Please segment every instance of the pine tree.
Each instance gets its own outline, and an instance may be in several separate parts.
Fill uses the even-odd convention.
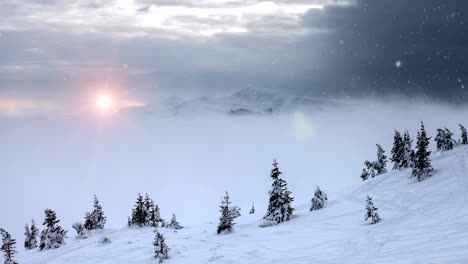
[[[3,251],[4,255],[4,264],[17,264],[19,263],[14,260],[14,255],[17,253],[15,249],[16,247],[16,240],[12,238],[10,234],[5,230],[1,228],[0,229],[0,233],[2,236],[2,242],[1,251]]]
[[[362,172],[360,177],[361,177],[363,181],[369,179],[370,174],[368,170],[369,169],[363,168]]]
[[[149,221],[148,225],[152,227],[158,227],[160,222],[161,222],[161,219],[159,207],[160,206],[156,205],[151,201],[152,204],[151,205],[149,212]]]
[[[231,204],[229,195],[227,191],[226,191],[225,195],[222,200],[220,208],[221,215],[219,224],[217,230],[217,234],[225,233],[229,233],[232,232],[234,223],[233,218],[234,220],[232,213],[231,215],[231,211],[230,204]]]
[[[361,176],[362,180],[366,180],[370,178],[372,178],[376,176],[376,172],[374,166],[374,164],[377,162],[370,162],[366,160],[364,163],[365,167],[362,171]]]
[[[164,236],[160,233],[159,233],[156,228],[155,233],[155,238],[153,244],[155,246],[155,250],[154,254],[155,258],[159,259],[160,264],[164,260],[169,258],[168,252],[169,254],[170,249],[166,244]]]
[[[451,150],[453,149],[454,143],[452,138],[453,134],[450,130],[445,127],[444,126],[445,134],[445,138],[444,142],[445,142],[444,146],[444,150],[446,151]]]
[[[416,146],[417,150],[415,154],[413,169],[412,173],[412,177],[416,177],[419,182],[431,176],[433,169],[431,165],[430,156],[431,151],[428,151],[428,147],[430,138],[428,138],[425,130],[423,122],[421,122],[421,127],[419,132],[418,130],[417,141]]]
[[[466,145],[468,144],[468,142],[467,129],[463,126],[460,124],[459,124],[461,131],[461,144]]]
[[[178,230],[183,228],[184,227],[180,225],[176,218],[176,215],[174,214],[172,214],[172,218],[169,224],[166,225],[167,228],[172,228]]]
[[[405,151],[405,147],[402,136],[401,135],[396,129],[395,131],[393,147],[391,151],[392,156],[390,160],[394,163],[393,169],[401,169],[404,158]]]
[[[254,204],[252,204],[252,208],[250,209],[249,214],[255,214],[255,209]]]
[[[445,140],[445,131],[442,129],[437,129],[437,134],[434,140],[436,141],[436,147],[438,151],[442,151],[444,150]]]
[[[312,203],[310,210],[310,211],[322,209],[326,204],[328,199],[327,198],[327,194],[324,192],[320,190],[319,186],[317,186],[314,196],[311,201]]]
[[[95,229],[95,225],[94,218],[92,214],[92,213],[87,212],[85,216],[85,221],[83,227],[88,230],[93,230]]]
[[[241,216],[241,212],[240,214],[241,208],[237,206],[233,206],[231,207],[230,208],[230,213],[233,219],[234,219]]]
[[[60,248],[59,247],[65,244],[65,240],[67,231],[57,224],[61,221],[57,219],[56,214],[53,210],[47,209],[46,208],[45,212],[45,219],[43,225],[46,225],[45,229],[41,233],[40,241],[39,250],[50,249]]]
[[[154,207],[154,203],[152,199],[151,199],[147,193],[145,195],[144,202],[145,220],[145,225],[149,225],[149,224],[151,220],[150,218],[151,218],[150,212],[153,208]]]
[[[367,202],[366,209],[367,211],[365,217],[366,222],[370,217],[371,220],[371,224],[375,224],[381,221],[381,220],[377,212],[378,208],[375,207],[370,196],[367,195],[366,202]]]
[[[102,207],[96,195],[94,195],[94,209],[91,214],[93,218],[94,226],[93,230],[94,229],[103,229],[106,223],[107,219],[107,217],[105,217]]]
[[[266,215],[262,218],[268,221],[260,226],[263,227],[269,226],[273,224],[277,224],[289,220],[293,214],[294,210],[291,204],[294,199],[291,194],[287,187],[287,182],[281,178],[281,173],[278,168],[278,164],[275,159],[273,165],[274,167],[271,172],[271,178],[273,179],[272,188],[269,192],[269,203]]]
[[[94,200],[93,211],[89,212],[86,213],[85,217],[85,221],[83,227],[84,228],[88,230],[90,230],[103,229],[107,220],[105,216],[99,201],[96,195],[94,195]]]
[[[404,134],[403,139],[403,159],[402,157],[400,168],[407,168],[412,166],[412,162],[411,153],[413,152],[412,147],[412,143],[413,141],[410,136],[408,131],[407,130]]]
[[[377,161],[373,164],[375,169],[377,173],[377,175],[379,175],[387,172],[386,166],[387,162],[387,157],[385,154],[385,152],[379,144],[376,144],[377,148]]]
[[[134,209],[132,210],[132,214],[130,224],[133,225],[137,225],[141,227],[145,225],[146,223],[146,211],[144,202],[143,197],[141,194],[138,194],[137,200]]]
[[[24,246],[27,250],[33,249],[37,247],[37,237],[39,233],[39,231],[34,220],[32,218],[31,220],[31,225],[30,229],[29,227],[26,223],[25,230],[25,234],[24,232],[25,237]]]

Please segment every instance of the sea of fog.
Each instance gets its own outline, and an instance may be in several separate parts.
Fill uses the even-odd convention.
[[[308,204],[317,184],[333,199],[348,189],[361,183],[360,175],[364,159],[375,160],[376,143],[382,144],[389,157],[394,130],[409,130],[414,138],[423,119],[430,136],[434,136],[436,128],[445,126],[455,132],[455,139],[460,137],[458,122],[468,126],[468,111],[444,106],[416,104],[373,104],[362,102],[357,106],[306,113],[298,112],[264,116],[195,115],[170,117],[127,115],[117,113],[110,115],[81,115],[66,117],[0,119],[0,145],[2,149],[0,160],[0,226],[10,231],[19,241],[23,240],[23,226],[32,218],[42,225],[44,208],[54,209],[70,236],[74,236],[73,223],[82,220],[86,211],[91,210],[93,194],[98,196],[108,217],[108,227],[117,228],[125,226],[138,193],[147,193],[159,204],[163,218],[169,219],[174,212],[182,225],[195,225],[199,223],[218,221],[218,207],[224,191],[229,191],[234,205],[240,206],[245,215],[254,202],[260,218],[266,208],[273,158],[278,159],[280,169],[294,196],[296,206]],[[435,145],[431,139],[431,149]]]

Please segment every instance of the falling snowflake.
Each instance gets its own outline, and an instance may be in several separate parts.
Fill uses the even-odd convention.
[[[399,68],[403,67],[403,64],[401,60],[397,60],[399,61],[396,61],[395,65],[398,69]]]

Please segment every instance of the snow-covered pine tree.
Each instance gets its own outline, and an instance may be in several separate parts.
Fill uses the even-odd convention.
[[[430,138],[428,138],[425,130],[423,122],[421,122],[421,126],[420,131],[418,131],[416,147],[417,151],[416,151],[414,159],[414,163],[412,173],[412,177],[416,177],[419,182],[431,176],[433,169],[431,165],[430,156],[431,151],[428,151],[428,147]]]
[[[377,175],[379,175],[387,172],[386,166],[387,162],[387,157],[385,154],[385,152],[381,146],[382,145],[376,144],[377,148],[377,160],[373,165],[376,171]]]
[[[102,207],[96,195],[94,195],[94,208],[91,214],[93,219],[93,223],[94,223],[93,229],[103,229],[106,223],[107,219],[107,218],[104,214]]]
[[[370,174],[368,170],[369,169],[363,168],[362,172],[360,177],[361,177],[363,181],[367,180],[369,178]]]
[[[310,211],[322,209],[326,205],[327,201],[327,194],[324,192],[320,190],[319,186],[317,186],[315,191],[314,196],[311,200],[311,206]]]
[[[152,199],[151,199],[147,193],[145,195],[144,201],[145,219],[145,225],[149,226],[149,224],[151,220],[150,218],[151,218],[150,212],[153,208],[154,207],[154,203]]]
[[[282,174],[279,170],[277,161],[275,159],[273,165],[274,167],[271,172],[271,178],[273,179],[272,188],[269,192],[269,203],[266,215],[262,218],[266,220],[266,223],[262,224],[261,227],[271,226],[271,225],[280,223],[289,220],[293,214],[294,209],[291,205],[294,199],[291,194],[287,187],[287,182],[281,178],[281,174]]]
[[[169,253],[170,249],[166,244],[164,236],[160,233],[159,233],[157,229],[155,229],[155,238],[153,244],[155,246],[155,250],[154,254],[155,258],[159,259],[159,262],[162,263],[163,261],[164,260],[169,258]]]
[[[445,151],[452,150],[454,145],[454,140],[452,138],[453,134],[454,135],[450,130],[445,127],[444,128],[444,132],[445,138],[444,143],[444,149]]]
[[[153,203],[151,200],[152,204],[149,211],[149,220],[148,225],[152,227],[158,227],[160,222],[161,222],[161,219],[159,207],[158,205]]]
[[[444,151],[445,147],[445,139],[446,141],[445,131],[442,129],[437,129],[437,134],[435,138],[433,139],[436,141],[436,145],[437,151]]]
[[[138,194],[137,199],[135,206],[132,211],[132,214],[130,224],[133,225],[137,225],[141,227],[145,225],[146,223],[146,211],[143,196],[140,194]]]
[[[467,130],[463,125],[459,124],[461,131],[461,144],[466,145],[468,144],[468,141]]]
[[[174,214],[172,214],[172,218],[169,224],[166,225],[167,228],[172,228],[178,230],[183,228],[184,227],[180,225],[176,218],[176,215]]]
[[[225,195],[222,200],[220,208],[221,215],[219,220],[220,220],[219,224],[217,228],[217,234],[225,233],[229,233],[232,232],[233,226],[235,224],[233,220],[234,218],[231,212],[231,206],[230,208],[231,203],[229,195],[227,191],[226,191]]]
[[[368,195],[367,194],[366,203],[367,201],[366,210],[365,220],[367,221],[370,217],[371,221],[371,224],[375,224],[381,221],[377,211],[379,209],[375,207],[372,201],[372,198]]]
[[[394,140],[393,147],[391,151],[392,156],[390,160],[394,163],[393,169],[401,169],[404,157],[405,152],[405,147],[402,136],[401,135],[399,131],[395,130]]]
[[[368,180],[366,179],[372,178],[376,176],[376,172],[374,166],[374,164],[377,162],[371,162],[366,160],[364,163],[365,167],[362,171],[361,176],[361,178],[364,180]]]
[[[412,147],[412,140],[408,131],[407,130],[404,134],[403,139],[403,156],[401,161],[400,168],[406,168],[411,167],[412,162],[411,153],[413,152]]]
[[[414,168],[415,164],[416,154],[414,150],[411,150],[410,154],[409,165],[410,168]]]
[[[84,228],[88,230],[92,230],[95,229],[95,225],[94,218],[92,214],[92,213],[87,212],[85,215],[85,220],[83,226]]]
[[[16,247],[16,240],[12,238],[10,234],[5,230],[1,228],[0,227],[0,232],[2,236],[2,242],[1,251],[3,251],[4,255],[4,264],[17,264],[19,263],[14,260],[14,255],[17,253],[15,249]]]
[[[54,249],[59,247],[65,244],[65,240],[67,231],[57,224],[61,221],[57,219],[56,214],[53,210],[49,209],[45,209],[44,214],[45,212],[45,219],[43,225],[47,226],[41,233],[39,246],[40,250],[49,249]]]
[[[252,208],[250,209],[249,214],[255,214],[255,209],[254,204],[252,204]]]
[[[233,206],[231,207],[230,208],[230,213],[233,219],[237,218],[237,217],[241,216],[241,212],[240,214],[241,208],[237,206]]]
[[[84,225],[81,223],[77,222],[72,225],[72,228],[76,230],[77,234],[77,238],[83,239],[84,238],[88,237],[88,232]]]
[[[26,223],[25,230],[25,234],[24,232],[25,237],[24,246],[26,250],[28,250],[33,249],[37,247],[37,237],[39,233],[39,231],[34,220],[32,218],[31,220],[31,227],[29,227]]]

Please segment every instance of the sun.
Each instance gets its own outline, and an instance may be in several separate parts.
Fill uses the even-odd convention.
[[[111,111],[113,108],[114,103],[113,102],[112,97],[106,94],[102,94],[97,97],[96,104],[97,108],[102,111],[105,112]]]

